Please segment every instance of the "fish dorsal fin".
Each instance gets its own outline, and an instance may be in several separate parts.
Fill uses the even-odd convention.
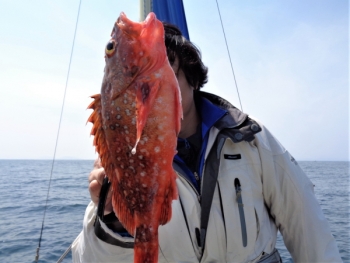
[[[97,94],[90,97],[94,99],[94,100],[88,107],[88,109],[93,109],[93,111],[90,116],[88,120],[89,123],[90,121],[93,125],[90,135],[94,136],[93,146],[94,144],[96,151],[99,155],[101,162],[102,167],[105,167],[106,172],[107,176],[111,173],[109,164],[111,163],[109,156],[107,152],[108,148],[104,131],[103,132],[102,121],[102,116],[101,112],[102,108],[101,101],[101,94]]]
[[[137,112],[136,117],[136,127],[137,131],[136,138],[136,142],[134,147],[132,150],[132,154],[135,154],[136,152],[137,145],[140,140],[143,129],[147,121],[148,116],[152,108],[160,87],[160,83],[159,79],[154,81],[142,81],[137,84],[136,99]]]
[[[104,152],[101,148],[105,147],[106,146],[104,134],[102,130],[102,123],[101,108],[102,110],[101,101],[101,94],[97,94],[90,97],[94,99],[94,100],[88,107],[87,109],[93,109],[93,111],[90,116],[87,122],[91,122],[93,125],[90,135],[94,135],[94,141],[93,143],[96,148],[96,151],[100,154],[100,158],[102,157],[100,153]],[[100,140],[104,140],[101,144]]]

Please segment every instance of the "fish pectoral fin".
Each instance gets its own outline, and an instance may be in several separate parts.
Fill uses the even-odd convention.
[[[163,225],[170,221],[172,214],[172,201],[173,199],[177,199],[177,191],[176,184],[171,180],[170,184],[167,190],[166,191],[163,203],[161,207],[160,220],[159,224]]]
[[[145,125],[147,121],[148,116],[152,108],[160,87],[160,81],[157,80],[152,82],[146,81],[138,83],[137,87],[136,98],[137,109],[136,120],[136,130],[137,128],[136,142],[132,152],[134,155],[136,152],[136,147],[141,137],[142,132]]]

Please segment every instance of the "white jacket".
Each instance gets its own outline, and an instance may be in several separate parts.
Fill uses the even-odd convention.
[[[234,108],[230,108],[222,99],[207,94],[205,96],[215,103],[227,109],[230,113],[221,119],[210,131],[202,177],[202,198],[200,203],[196,192],[177,166],[177,185],[180,198],[172,203],[172,219],[168,224],[159,227],[159,262],[258,262],[263,255],[267,255],[274,251],[278,228],[282,234],[286,246],[295,262],[342,262],[336,243],[331,233],[329,226],[313,193],[313,185],[293,158],[264,126]],[[96,216],[96,206],[91,202],[86,210],[82,231],[73,244],[73,262],[133,262],[133,249],[110,245],[102,241],[95,236],[93,224]],[[209,200],[209,216],[207,226],[203,232],[203,218],[201,214],[210,185],[213,186],[213,197],[211,205]],[[133,242],[132,238],[120,236],[110,230],[101,222],[102,228],[115,238],[123,242]],[[205,246],[204,250],[199,246],[200,240],[205,235]],[[237,198],[236,187],[239,182],[241,198]],[[217,173],[217,179],[207,179],[210,175]],[[241,199],[243,206],[239,204]]]

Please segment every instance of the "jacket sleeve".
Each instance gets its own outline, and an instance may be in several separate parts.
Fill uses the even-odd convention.
[[[133,249],[127,248],[111,245],[97,238],[94,231],[94,223],[96,216],[96,206],[91,201],[86,210],[83,223],[83,229],[82,231],[75,240],[72,245],[72,255],[74,263],[89,262],[133,262]],[[106,232],[122,242],[133,242],[133,238],[127,237],[123,237],[109,230],[103,222],[101,222],[101,225]]]
[[[329,225],[313,192],[313,185],[294,159],[273,136],[268,130],[261,125],[263,131],[256,135],[256,141],[261,160],[264,201],[283,237],[285,245],[291,254],[294,262],[342,262],[335,240],[331,232]]]

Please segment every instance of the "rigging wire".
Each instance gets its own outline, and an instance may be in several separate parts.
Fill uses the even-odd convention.
[[[61,263],[66,256],[70,251],[73,244],[71,244],[67,249],[61,256],[56,263]]]
[[[229,49],[227,42],[226,36],[222,20],[219,5],[217,0],[216,1],[217,7],[219,15],[222,28],[224,36],[226,46],[230,62],[232,72],[234,79],[235,84],[237,92],[240,105],[241,109],[242,113],[243,111],[243,109],[241,101],[240,96],[236,79],[230,54]]]
[[[49,195],[50,188],[51,184],[53,171],[55,160],[57,147],[59,136],[62,118],[64,108],[67,89],[70,71],[75,41],[77,28],[79,17],[81,4],[81,0],[79,2],[79,4],[78,11],[75,28],[73,40],[70,57],[67,76],[66,80],[64,93],[60,116],[59,123],[56,140],[54,151],[54,155],[53,157],[50,175],[49,184],[47,192],[46,201],[44,209],[44,213],[42,223],[39,240],[39,243],[36,252],[35,262],[38,262],[39,258],[39,252],[40,250],[43,231],[45,218],[46,214]]]

